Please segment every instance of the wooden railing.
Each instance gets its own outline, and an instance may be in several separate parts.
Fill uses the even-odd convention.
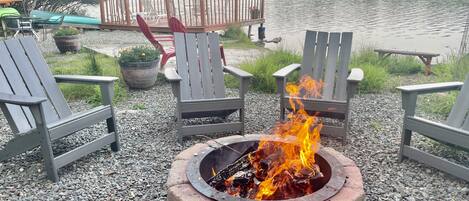
[[[158,27],[167,26],[167,19],[173,16],[178,18],[186,25],[189,30],[193,28],[204,31],[222,29],[233,24],[238,24],[242,25],[264,23],[264,0],[100,0],[102,25],[114,25],[118,27],[136,26],[136,22],[135,18],[137,13],[140,13],[145,19],[149,21],[150,26],[154,26]]]

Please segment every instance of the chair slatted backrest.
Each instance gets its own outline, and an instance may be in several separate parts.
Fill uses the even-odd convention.
[[[158,41],[152,33],[148,25],[141,15],[137,14],[136,19],[137,17],[137,22],[141,31],[144,35],[149,41],[153,46],[161,52],[165,54],[166,52],[161,43],[158,42]]]
[[[43,103],[46,121],[47,123],[54,122],[60,119],[71,115],[72,113],[68,105],[53,76],[49,70],[46,62],[42,55],[40,50],[36,44],[35,40],[31,37],[16,39],[12,39],[0,42],[0,92],[11,94],[27,96],[45,97],[49,100]],[[16,132],[25,132],[35,127],[34,119],[30,110],[26,107],[21,107],[9,104],[5,104],[2,108],[3,112],[7,117],[12,128]]]
[[[461,128],[465,130],[469,131],[469,74],[468,74],[463,86],[460,91],[455,103],[452,108],[447,120],[447,125],[458,128]]]
[[[324,82],[324,86],[322,92],[322,99],[327,100],[346,100],[346,81],[348,74],[348,65],[350,60],[352,40],[353,35],[352,32],[332,33],[325,32],[307,31],[305,40],[301,70],[301,75],[309,75],[315,80]]]
[[[225,90],[223,68],[221,61],[221,57],[219,45],[219,38],[217,33],[174,33],[175,38],[177,70],[182,79],[181,82],[181,99],[184,100],[210,99],[217,98],[225,98]]]

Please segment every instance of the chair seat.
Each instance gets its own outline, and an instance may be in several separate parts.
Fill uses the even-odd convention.
[[[110,104],[105,106],[99,106],[84,112],[76,113],[53,123],[48,124],[47,126],[50,132],[51,140],[55,140],[63,137],[73,133],[82,129],[93,125],[97,122],[103,121],[113,116]]]
[[[286,106],[287,109],[291,110],[292,108],[288,101],[289,101],[290,98],[297,99],[301,99],[302,103],[304,104],[305,110],[310,111],[320,112],[324,115],[329,114],[333,115],[334,114],[341,114],[343,115],[339,115],[343,120],[344,116],[344,115],[347,111],[347,101],[329,100],[318,99],[308,98],[304,98],[285,96],[284,99]]]

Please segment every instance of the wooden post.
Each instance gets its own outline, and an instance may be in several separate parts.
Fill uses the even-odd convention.
[[[260,15],[263,20],[264,18],[264,12],[265,4],[264,6],[265,2],[264,0],[261,0],[260,11],[261,11],[261,15]]]
[[[107,22],[107,20],[105,16],[106,16],[105,13],[105,0],[100,0],[100,11],[101,21],[103,24]]]
[[[173,1],[171,0],[165,0],[165,4],[167,17],[168,21],[173,15],[172,13],[173,9],[169,1]]]
[[[200,7],[201,21],[202,28],[203,26],[205,30],[206,23],[207,25],[206,20],[206,8],[205,1],[207,0],[200,0]]]
[[[142,0],[140,0],[138,1],[139,5],[139,12],[142,12],[143,10]]]
[[[240,13],[239,4],[239,0],[235,0],[235,12],[234,10],[235,14],[235,22],[239,22],[239,13],[240,15],[239,11]]]
[[[124,0],[125,13],[125,17],[127,25],[130,25],[131,24],[130,13],[129,4],[129,0]]]

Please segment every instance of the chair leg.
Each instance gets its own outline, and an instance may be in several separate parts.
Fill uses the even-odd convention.
[[[178,143],[182,145],[183,141],[183,137],[182,128],[183,126],[182,115],[178,109],[177,108],[176,119],[176,130],[177,134],[176,132]]]
[[[403,154],[403,149],[405,145],[410,146],[412,131],[407,129],[404,127],[402,131],[401,140],[400,148],[399,153],[399,162],[402,162],[405,157]]]
[[[244,114],[245,116],[244,108],[243,108],[239,110],[239,119],[242,124],[241,132],[240,133],[241,135],[245,135],[245,118]]]
[[[30,109],[35,119],[36,126],[37,126],[39,134],[41,137],[41,150],[44,160],[45,165],[45,169],[47,173],[47,177],[54,182],[58,182],[59,180],[58,173],[58,169],[55,163],[50,137],[45,121],[44,113],[43,109],[41,105],[34,105],[36,106],[31,106]]]
[[[119,137],[116,126],[115,119],[114,117],[113,117],[106,120],[107,125],[108,133],[113,133],[114,131],[115,138],[115,142],[111,143],[111,150],[115,152],[121,151],[120,150],[120,144]]]

